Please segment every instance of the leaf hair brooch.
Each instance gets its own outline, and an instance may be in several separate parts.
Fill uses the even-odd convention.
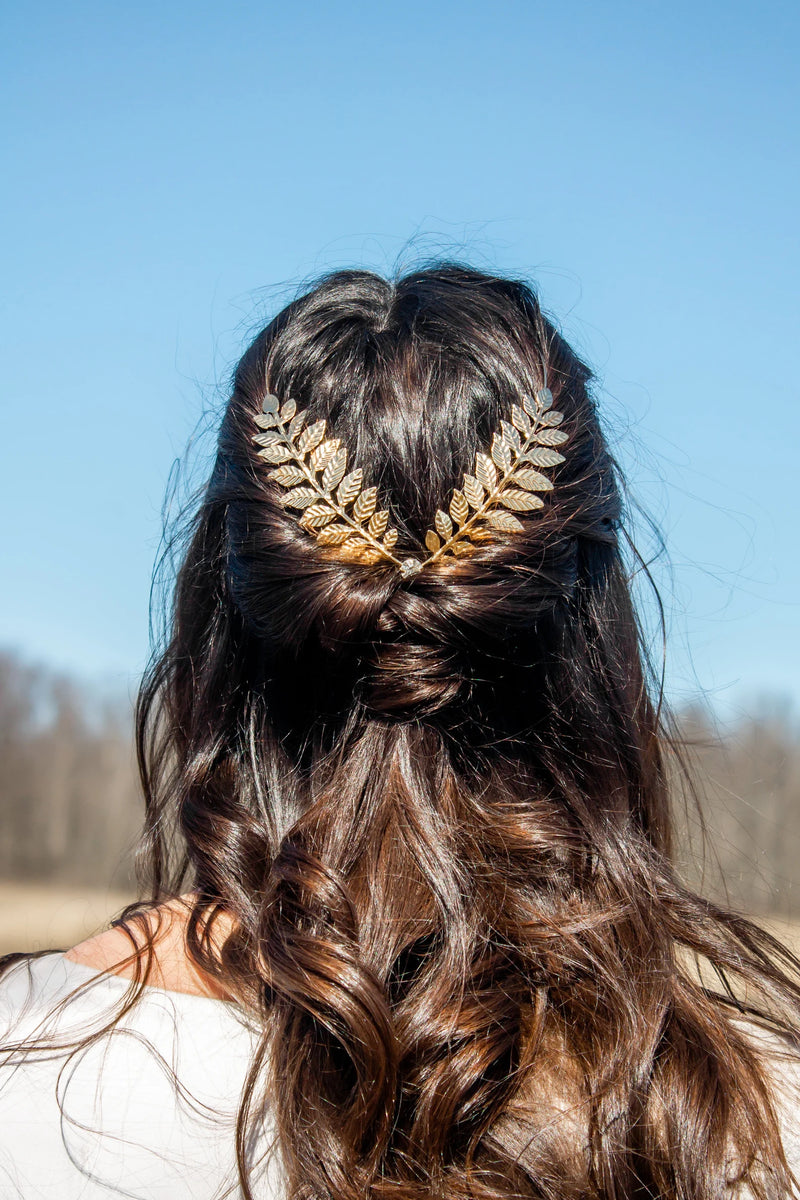
[[[403,562],[392,553],[398,535],[397,528],[388,527],[389,510],[377,510],[377,487],[363,488],[363,473],[360,468],[347,473],[348,452],[339,439],[326,437],[326,420],[319,420],[306,427],[306,412],[297,410],[296,402],[290,398],[281,404],[276,396],[268,394],[262,403],[263,412],[254,418],[262,431],[252,439],[260,446],[259,456],[277,467],[267,476],[287,491],[282,498],[283,507],[302,510],[299,524],[315,537],[319,545],[337,548],[340,557],[365,564],[388,561],[403,570]]]
[[[461,557],[470,554],[493,533],[521,533],[525,528],[516,514],[540,509],[544,502],[537,493],[552,490],[552,482],[536,468],[554,466],[565,459],[554,447],[566,441],[568,435],[559,428],[564,414],[552,408],[553,396],[546,386],[512,407],[510,423],[504,420],[492,440],[490,454],[477,452],[474,475],[466,474],[461,489],[454,489],[447,513],[439,509],[425,539],[428,557],[400,559],[393,553],[399,531],[389,525],[389,510],[377,508],[377,487],[364,488],[361,468],[347,473],[348,452],[339,439],[327,437],[325,419],[306,426],[306,416],[290,398],[283,403],[268,393],[255,420],[261,431],[253,437],[261,458],[276,466],[267,476],[284,490],[282,506],[302,511],[298,523],[324,547],[335,548],[339,558],[364,564],[392,563],[404,578],[417,574],[422,568],[446,556]]]
[[[565,459],[554,447],[566,441],[568,435],[558,427],[563,420],[563,413],[552,408],[553,396],[548,387],[537,390],[534,399],[524,396],[522,406],[512,405],[511,422],[501,421],[501,430],[494,434],[489,455],[477,452],[474,474],[466,474],[461,488],[453,491],[448,513],[438,509],[435,515],[434,526],[426,533],[425,544],[430,553],[423,566],[449,554],[458,557],[471,554],[478,543],[486,540],[488,533],[495,531],[514,533],[523,532],[525,528],[515,513],[532,511],[543,507],[543,499],[536,493],[552,490],[553,482],[535,468],[554,466]]]

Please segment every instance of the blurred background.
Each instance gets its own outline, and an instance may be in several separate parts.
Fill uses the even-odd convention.
[[[665,691],[693,748],[694,772],[705,799],[707,837],[690,811],[682,820],[681,857],[685,872],[742,909],[789,928],[800,915],[800,557],[797,553],[798,329],[798,5],[787,3],[561,3],[410,0],[402,5],[143,2],[133,6],[37,1],[2,9],[0,92],[4,136],[2,352],[0,667],[0,951],[67,945],[101,925],[133,894],[132,853],[142,809],[131,757],[131,703],[149,652],[150,580],[165,526],[209,466],[214,425],[236,357],[265,320],[320,272],[348,264],[392,272],[445,256],[532,280],[545,307],[596,373],[595,394],[629,487],[633,531],[663,599],[666,621]],[[656,665],[662,657],[658,607],[641,573],[640,604]]]

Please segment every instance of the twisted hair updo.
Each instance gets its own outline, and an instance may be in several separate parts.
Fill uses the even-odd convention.
[[[138,749],[148,813],[142,854],[155,903],[191,884],[196,897],[187,942],[197,964],[243,1004],[264,1030],[239,1115],[238,1148],[243,1196],[255,1198],[254,1133],[275,1124],[289,1200],[645,1200],[717,1200],[739,1181],[759,1200],[789,1196],[790,1182],[765,1070],[746,1033],[731,1020],[733,975],[746,985],[750,1011],[795,1034],[800,1024],[797,964],[766,932],[687,890],[673,868],[662,706],[652,697],[618,533],[623,517],[616,471],[599,424],[587,369],[552,326],[526,284],[447,263],[388,281],[364,271],[336,271],[285,308],[244,353],[222,423],[215,466],[192,527],[177,581],[169,640],[144,682],[138,708]],[[515,403],[547,382],[570,435],[543,506],[517,532],[482,543],[470,557],[435,562],[407,579],[393,566],[345,562],[316,542],[284,506],[252,439],[267,390],[325,420],[390,508],[400,547],[418,548],[433,519]],[[691,956],[707,959],[724,986],[707,988],[688,967]],[[209,932],[222,911],[234,920],[218,953]]]
[[[539,687],[545,640],[539,631],[558,606],[574,603],[576,584],[585,570],[613,569],[619,502],[612,465],[586,387],[588,373],[543,316],[531,292],[517,283],[487,279],[454,267],[409,276],[393,284],[366,273],[339,273],[290,307],[256,341],[241,362],[220,438],[219,458],[209,489],[209,502],[224,508],[228,583],[235,606],[270,657],[274,688],[286,690],[299,662],[319,682],[314,695],[328,712],[334,701],[346,712],[354,696],[373,713],[402,720],[436,716],[442,725],[467,719],[496,730],[502,698],[495,685],[497,672],[513,672],[519,686]],[[312,421],[324,417],[379,487],[404,544],[419,547],[432,519],[513,404],[543,385],[548,380],[571,433],[567,460],[555,471],[555,488],[544,509],[527,520],[524,535],[501,536],[470,560],[442,562],[405,581],[393,567],[346,564],[314,543],[285,508],[253,443],[254,421],[267,391],[296,399]],[[525,723],[526,714],[517,697],[501,723]],[[307,718],[315,718],[313,703],[304,705]]]

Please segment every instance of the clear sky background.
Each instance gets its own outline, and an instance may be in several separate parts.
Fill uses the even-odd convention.
[[[748,709],[762,692],[800,699],[800,556],[798,552],[798,320],[800,291],[798,129],[800,7],[795,3],[554,3],[409,0],[405,3],[32,3],[4,6],[0,36],[0,109],[4,126],[2,210],[2,568],[0,642],[29,656],[112,686],[132,686],[147,659],[149,578],[161,531],[161,505],[170,469],[203,413],[221,402],[233,364],[250,336],[306,279],[337,265],[390,269],[440,252],[534,280],[547,309],[597,372],[597,395],[633,492],[662,526],[670,557],[654,566],[669,613],[669,691],[676,699],[700,691],[727,713]]]

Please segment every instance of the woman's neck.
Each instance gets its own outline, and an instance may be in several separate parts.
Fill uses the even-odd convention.
[[[186,928],[189,914],[195,898],[191,892],[152,909],[145,916],[147,931],[146,935],[139,921],[129,923],[130,935],[123,928],[113,927],[80,943],[67,951],[66,958],[100,971],[109,972],[130,979],[136,978],[138,959],[144,967],[148,962],[145,950],[149,940],[152,945],[152,958],[148,984],[162,989],[223,1000],[232,999],[216,980],[201,971],[189,954],[186,943]],[[233,927],[233,918],[221,913],[214,921],[213,944],[219,946]],[[131,935],[136,943],[139,953],[134,952]]]

